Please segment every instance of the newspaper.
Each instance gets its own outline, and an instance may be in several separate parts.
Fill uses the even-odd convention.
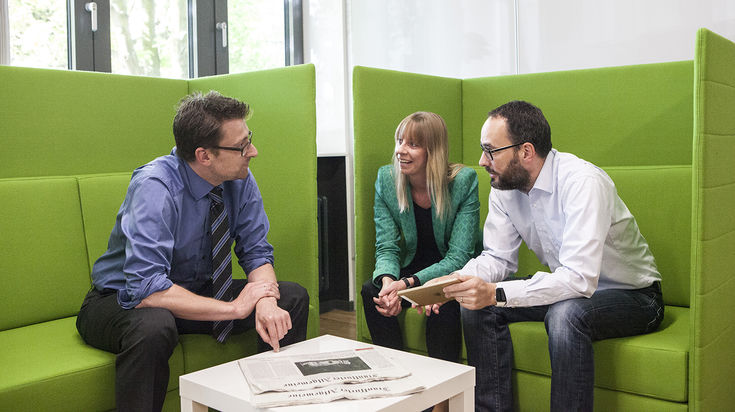
[[[362,383],[403,378],[410,375],[409,371],[402,367],[395,364],[373,347],[367,347],[359,349],[314,354],[296,355],[288,357],[265,357],[240,359],[238,363],[253,393],[258,394],[270,391],[297,391],[349,383]]]
[[[421,391],[425,388],[412,376],[399,379],[375,382],[346,384],[341,384],[330,386],[299,391],[283,392],[270,392],[254,395],[253,402],[257,408],[266,408],[280,406],[329,402],[340,399],[364,399],[380,397],[400,396]]]

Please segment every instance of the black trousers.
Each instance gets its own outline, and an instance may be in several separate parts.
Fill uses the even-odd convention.
[[[211,334],[213,321],[194,321],[175,318],[169,310],[161,308],[122,309],[118,304],[116,291],[100,292],[93,288],[86,296],[77,319],[77,329],[86,343],[94,347],[116,354],[116,406],[118,411],[161,411],[165,399],[169,377],[168,361],[178,343],[179,334],[201,333]],[[307,327],[309,297],[307,291],[295,282],[278,282],[281,296],[277,305],[290,313],[292,328],[280,342],[281,346],[305,340]],[[248,317],[234,322],[233,334],[241,333],[255,327],[255,311]],[[233,279],[235,297],[246,286],[247,280]],[[258,335],[258,351],[264,351],[272,349]]]
[[[462,338],[460,306],[454,299],[442,305],[438,314],[432,313],[426,320],[426,343],[428,355],[434,358],[455,362],[459,362],[461,351]],[[386,317],[378,312],[372,298],[378,296],[380,289],[372,283],[372,279],[364,283],[361,292],[366,320],[374,344],[400,350],[404,350],[402,334],[398,320],[396,316]],[[412,305],[403,298],[401,303],[404,310]]]

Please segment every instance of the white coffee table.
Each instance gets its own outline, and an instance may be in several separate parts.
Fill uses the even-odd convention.
[[[284,347],[278,352],[284,356],[299,354],[334,351],[374,346],[407,369],[422,382],[426,390],[406,396],[357,400],[340,400],[328,403],[261,409],[256,408],[251,404],[252,393],[236,361],[225,363],[217,366],[180,376],[180,385],[181,409],[185,412],[195,411],[204,412],[210,407],[222,411],[260,411],[264,410],[281,411],[396,411],[404,412],[420,411],[449,398],[449,411],[474,411],[475,368],[462,364],[448,362],[406,352],[390,349],[329,335],[324,335],[319,337]],[[259,354],[252,357],[264,356]]]

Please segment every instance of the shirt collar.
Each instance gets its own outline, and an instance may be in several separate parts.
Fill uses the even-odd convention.
[[[176,155],[176,148],[174,148],[170,154],[175,155],[179,162],[179,169],[183,171],[182,178],[186,181],[188,189],[193,198],[197,200],[201,199],[207,195],[212,190],[214,186],[201,177],[195,172],[193,170],[187,162]]]
[[[552,149],[548,154],[545,160],[541,170],[533,186],[532,190],[536,189],[544,191],[549,193],[553,193],[553,165],[556,153],[556,149]]]

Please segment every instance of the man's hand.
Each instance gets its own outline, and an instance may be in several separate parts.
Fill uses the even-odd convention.
[[[446,297],[454,298],[459,302],[461,306],[473,310],[477,310],[492,305],[496,305],[495,292],[496,284],[486,282],[478,277],[463,275],[454,275],[462,282],[445,287],[443,291]]]
[[[268,297],[274,297],[275,299],[279,299],[280,295],[277,283],[270,281],[255,281],[253,282],[248,282],[241,292],[232,302],[235,306],[236,310],[237,318],[242,319],[250,315],[255,308],[256,304],[261,298]]]
[[[439,313],[439,309],[442,304],[441,302],[436,304],[421,306],[412,305],[412,307],[416,308],[419,314],[425,314],[427,317],[431,315],[431,313],[437,314]],[[435,278],[428,281],[423,285],[426,286],[439,282],[446,279],[453,278],[457,278],[459,275],[453,272],[451,274]]]
[[[278,307],[276,299],[271,297],[260,298],[256,304],[256,317],[255,315],[256,330],[264,341],[272,346],[274,351],[278,352],[280,348],[279,342],[292,327],[290,316],[288,312]]]
[[[377,311],[384,316],[389,317],[398,315],[402,311],[401,298],[397,295],[397,291],[405,289],[406,287],[405,283],[401,280],[394,280],[387,276],[383,276],[382,281],[383,285],[379,293],[378,298],[373,298]]]

